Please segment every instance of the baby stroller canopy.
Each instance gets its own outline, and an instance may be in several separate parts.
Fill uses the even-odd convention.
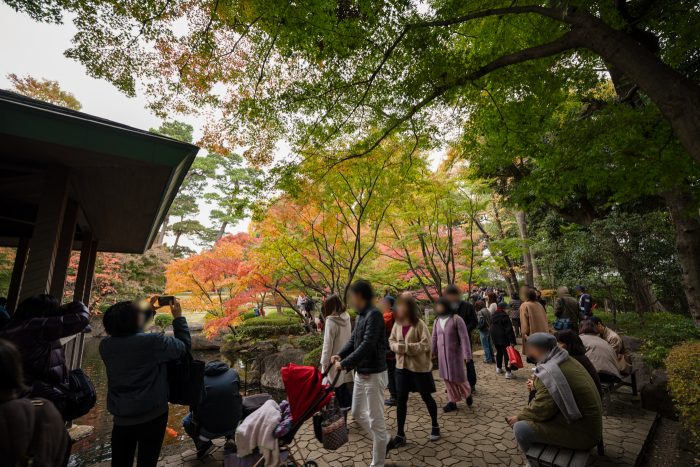
[[[302,366],[291,363],[281,369],[281,374],[291,411],[292,419],[295,424],[300,423],[309,418],[313,413],[330,402],[333,396],[333,392],[328,390],[330,386],[322,383],[323,376],[317,368],[310,366]],[[312,413],[308,413],[312,409]]]

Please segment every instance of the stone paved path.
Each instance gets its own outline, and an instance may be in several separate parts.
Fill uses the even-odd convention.
[[[511,430],[505,422],[504,417],[515,414],[527,400],[526,377],[531,371],[527,364],[525,369],[519,370],[517,380],[506,380],[495,372],[495,365],[488,365],[477,361],[478,384],[472,409],[461,403],[458,412],[446,414],[440,409],[447,401],[444,385],[435,372],[438,393],[434,394],[440,408],[439,418],[443,438],[435,443],[428,440],[431,423],[421,399],[417,394],[410,396],[406,430],[408,439],[408,445],[392,454],[389,459],[397,466],[473,466],[477,467],[508,466],[522,466],[526,463],[517,448]],[[589,465],[604,466],[633,466],[654,420],[654,415],[630,405],[631,396],[615,395],[615,416],[604,417],[604,438],[606,446],[606,456],[602,458],[592,455]],[[358,427],[349,416],[350,441],[337,451],[331,452],[323,450],[313,436],[311,423],[307,422],[295,438],[295,444],[308,459],[316,461],[320,467],[364,467],[369,465],[371,458],[371,441],[361,433]],[[220,447],[209,458],[197,461],[192,450],[163,459],[159,465],[169,467],[182,466],[222,466],[223,453]],[[386,414],[389,431],[394,434],[396,425],[396,408],[387,408]]]

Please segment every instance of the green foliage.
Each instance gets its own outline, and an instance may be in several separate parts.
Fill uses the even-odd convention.
[[[168,313],[160,313],[155,316],[154,320],[154,324],[164,330],[168,327],[172,325],[173,319],[172,315]]]
[[[696,447],[700,448],[700,341],[676,346],[671,351],[666,359],[666,366],[668,370],[669,382],[669,388],[682,422],[689,431]]]
[[[306,351],[310,351],[320,346],[322,346],[323,342],[323,335],[319,333],[314,334],[310,334],[302,337],[297,340],[297,344],[301,349]]]
[[[673,347],[685,342],[700,339],[700,331],[689,317],[673,313],[663,312],[645,313],[643,322],[635,313],[618,313],[617,318],[617,324],[620,334],[640,338],[643,342],[641,350],[645,363],[652,368],[658,368],[663,367],[664,361]],[[612,315],[604,312],[595,312],[606,323],[613,323]]]
[[[291,336],[304,334],[306,332],[303,325],[299,323],[294,324],[260,325],[245,325],[239,326],[236,330],[237,339],[241,341],[250,340],[257,340],[268,339],[287,335]]]
[[[241,319],[244,321],[255,318],[257,317],[254,310],[250,310],[245,312],[240,315]]]
[[[304,357],[303,364],[316,367],[320,366],[320,362],[322,351],[322,345],[312,349],[308,351],[308,352]]]
[[[240,328],[254,326],[268,326],[272,327],[277,326],[283,326],[297,324],[301,324],[301,319],[298,315],[276,314],[272,314],[264,317],[261,316],[245,319],[243,323],[239,326]]]

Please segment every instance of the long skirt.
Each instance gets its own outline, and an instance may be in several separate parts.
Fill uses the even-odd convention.
[[[445,380],[444,381],[447,390],[448,400],[455,403],[467,398],[471,395],[471,388],[468,382],[456,382]]]

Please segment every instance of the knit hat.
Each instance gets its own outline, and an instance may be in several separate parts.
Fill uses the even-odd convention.
[[[536,332],[526,338],[527,346],[532,346],[540,348],[546,350],[551,350],[557,345],[557,341],[555,337],[551,334],[543,332]]]

